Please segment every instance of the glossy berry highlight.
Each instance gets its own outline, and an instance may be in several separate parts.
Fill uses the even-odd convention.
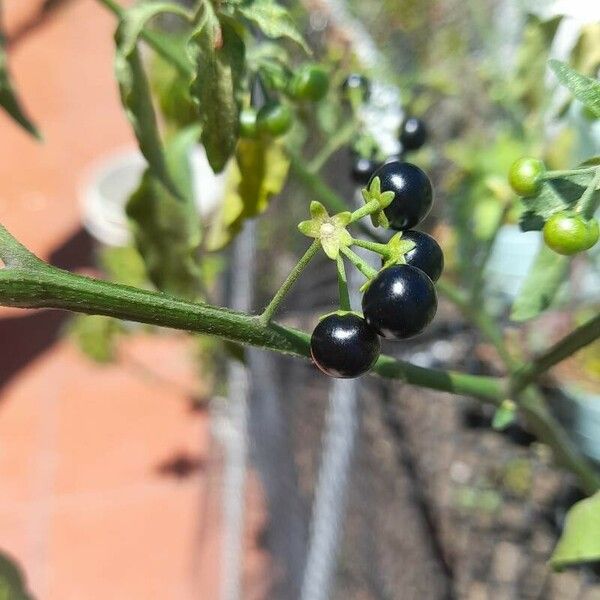
[[[572,255],[589,249],[597,243],[600,235],[598,221],[595,219],[586,220],[581,216],[577,214],[568,212],[559,212],[548,219],[543,228],[543,234],[546,245],[554,251],[563,255]]]
[[[362,186],[367,185],[373,174],[380,165],[380,163],[371,159],[363,157],[359,157],[355,159],[352,168],[352,178],[355,183]]]
[[[393,201],[384,211],[391,227],[398,230],[404,230],[413,228],[425,218],[431,209],[433,202],[433,190],[431,182],[425,172],[415,165],[407,162],[392,161],[383,165],[374,173],[368,185],[368,188],[375,177],[380,177],[381,192],[392,191],[395,195]]]
[[[382,270],[371,282],[362,299],[362,307],[365,321],[383,337],[394,339],[404,339],[412,337],[422,332],[433,319],[437,310],[437,297],[434,285],[430,278],[422,271],[414,266],[406,265],[396,265]]]
[[[543,176],[546,170],[543,161],[530,157],[523,157],[514,162],[509,171],[509,183],[516,194],[522,197],[535,197],[541,190],[543,180]]]
[[[354,378],[370,370],[378,358],[380,351],[380,341],[378,335],[366,322],[363,318],[351,313],[345,314],[332,314],[325,317],[316,325],[311,337],[311,355],[318,368],[327,375],[338,378]]]
[[[370,81],[363,75],[354,73],[349,75],[343,82],[342,87],[343,94],[347,100],[352,101],[356,99],[359,102],[365,102],[369,99],[371,91]]]
[[[400,132],[400,141],[404,150],[409,151],[420,149],[426,142],[428,133],[424,121],[415,117],[408,117],[402,124]]]

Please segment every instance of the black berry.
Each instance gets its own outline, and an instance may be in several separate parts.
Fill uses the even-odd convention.
[[[424,330],[434,317],[437,309],[437,298],[434,285],[430,278],[418,268],[408,265],[396,265],[383,270],[373,279],[363,297],[362,304],[365,321],[384,338],[404,339],[416,335]]]
[[[343,315],[335,314],[329,315],[322,319],[315,328],[311,337],[311,354],[314,361],[320,370],[331,377],[344,378],[351,378],[356,377],[366,372],[373,366],[379,355],[380,349],[380,342],[377,334],[366,322],[363,318],[351,313]]]
[[[408,240],[415,243],[415,247],[405,254],[406,264],[410,265],[419,269],[426,273],[433,282],[437,281],[442,273],[444,265],[444,258],[443,253],[439,245],[433,237],[423,232],[412,230],[408,230],[402,233],[402,240]]]
[[[413,117],[408,117],[401,126],[400,139],[403,149],[408,151],[413,150],[417,150],[423,146],[427,139],[427,130],[424,122],[420,119]]]
[[[395,196],[391,204],[384,211],[392,228],[400,230],[410,229],[422,221],[429,212],[433,203],[433,191],[431,183],[427,175],[418,167],[410,163],[394,161],[384,164],[374,173],[372,179],[379,176],[381,183],[381,192],[390,191],[394,192]]]
[[[352,177],[355,183],[364,186],[368,183],[371,177],[380,165],[380,163],[371,159],[362,157],[357,157],[352,168]]]
[[[370,97],[370,82],[365,76],[358,74],[350,74],[344,81],[342,85],[342,89],[346,98],[349,99],[355,97],[362,102],[365,102]]]

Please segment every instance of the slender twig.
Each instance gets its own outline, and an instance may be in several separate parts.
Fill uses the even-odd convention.
[[[359,256],[347,247],[342,247],[339,251],[351,261],[354,265],[367,279],[371,279],[377,275],[377,270],[372,267],[368,264]]]
[[[511,389],[513,394],[518,393],[543,374],[557,364],[593,342],[600,337],[600,314],[599,314],[574,330],[560,340],[542,354],[532,361],[522,367],[513,375]]]
[[[284,282],[260,316],[260,323],[267,325],[271,321],[284,298],[300,276],[302,272],[321,247],[320,239],[315,239],[311,245],[292,270]]]
[[[378,200],[372,200],[367,203],[358,209],[352,212],[351,217],[351,223],[357,222],[366,216],[370,215],[380,210],[380,206]]]
[[[549,180],[556,179],[576,175],[595,172],[598,168],[598,166],[592,166],[579,169],[565,170],[557,170],[547,171],[541,178],[545,180]]]
[[[577,211],[581,213],[584,218],[591,219],[594,215],[600,201],[599,194],[596,193],[597,189],[600,184],[600,167],[597,167],[595,174],[588,186],[577,203]]]
[[[354,120],[350,120],[347,124],[340,128],[337,132],[330,136],[326,144],[322,148],[310,161],[307,166],[310,171],[314,173],[318,173],[331,157],[335,153],[349,142],[356,133],[357,126]]]
[[[339,295],[340,309],[346,311],[351,311],[351,305],[347,282],[347,280],[343,258],[340,253],[337,258],[336,263],[337,269],[338,283]]]

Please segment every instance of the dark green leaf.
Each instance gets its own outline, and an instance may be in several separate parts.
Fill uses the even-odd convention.
[[[242,103],[245,47],[243,42],[231,24],[226,20],[217,18],[209,4],[205,3],[202,17],[190,40],[189,50],[195,64],[196,74],[191,86],[192,97],[198,102],[200,122],[202,126],[202,139],[210,165],[215,172],[222,171],[235,149],[239,126],[239,114]]]
[[[252,2],[246,2],[236,7],[240,14],[246,18],[252,21],[258,26],[265,36],[276,39],[277,38],[286,37],[297,43],[309,54],[310,50],[296,26],[287,9],[272,0],[255,0]]]
[[[559,211],[572,209],[580,198],[592,180],[594,173],[588,172],[545,181],[538,196],[521,200],[525,209],[520,218],[520,226],[523,231],[541,230],[546,220],[552,215]],[[600,195],[600,189],[594,193]]]
[[[28,592],[22,571],[16,563],[4,553],[0,553],[0,600],[34,600],[34,597]]]
[[[0,104],[9,115],[24,129],[36,138],[41,139],[41,136],[37,128],[28,117],[21,105],[16,93],[13,88],[10,74],[8,68],[4,34],[0,31]]]
[[[552,251],[544,245],[540,249],[525,281],[512,307],[511,319],[515,321],[523,321],[533,318],[550,307],[561,285],[565,281],[569,265],[569,259]]]
[[[600,560],[600,492],[593,496],[580,501],[573,505],[567,514],[564,530],[550,560],[552,567],[558,569],[571,565],[587,562]]]
[[[148,168],[144,174],[139,187],[130,198],[127,207],[136,245],[144,260],[149,277],[158,289],[183,297],[194,298],[199,295],[201,284],[201,273],[198,261],[198,250],[201,238],[199,218],[194,205],[188,154],[191,145],[196,141],[199,131],[199,127],[190,127],[179,134],[166,148],[166,164],[170,174],[185,200],[183,202],[168,191]]]
[[[148,163],[154,177],[158,178],[171,193],[178,195],[177,189],[168,173],[148,82],[137,45],[138,39],[147,21],[159,13],[172,12],[183,16],[187,15],[180,6],[169,3],[138,4],[125,12],[115,34],[116,49],[115,64],[115,72],[118,82],[123,106],[135,133],[141,151]]]
[[[568,88],[577,99],[584,104],[598,117],[600,117],[600,82],[597,80],[579,73],[564,63],[557,60],[550,60],[549,64],[561,83]]]

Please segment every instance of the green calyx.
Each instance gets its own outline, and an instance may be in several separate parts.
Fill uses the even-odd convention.
[[[402,232],[397,232],[387,243],[387,253],[384,257],[383,269],[398,264],[406,264],[405,254],[414,249],[416,245],[414,241],[402,239]]]
[[[351,221],[351,213],[346,211],[330,216],[324,206],[316,201],[312,201],[310,207],[311,220],[301,222],[298,226],[299,231],[305,235],[312,238],[319,239],[321,246],[328,257],[333,260],[337,260],[341,248],[347,248],[352,242],[352,237],[346,229],[346,227]]]
[[[384,209],[391,204],[395,196],[394,192],[391,191],[381,192],[381,182],[379,177],[375,177],[372,181],[369,187],[362,190],[362,195],[366,204],[375,200],[379,205],[379,209],[371,214],[371,219],[374,226],[388,228],[389,226],[389,222],[384,212]]]

